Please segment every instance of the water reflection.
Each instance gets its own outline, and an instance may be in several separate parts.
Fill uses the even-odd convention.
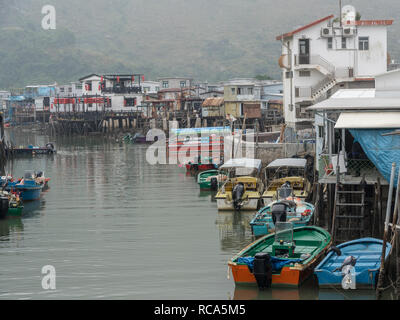
[[[0,220],[0,240],[1,242],[6,241],[10,241],[11,239],[12,238],[16,240],[20,239],[22,234],[24,230],[24,225],[21,218],[6,218],[8,219]]]
[[[256,286],[236,286],[235,289],[233,300],[318,300],[318,282],[316,277],[311,277],[303,283],[302,286],[294,288],[270,288],[263,291],[259,290]]]
[[[249,244],[253,241],[253,237],[251,231],[250,223],[255,213],[236,212],[230,211],[219,211],[216,223],[219,229],[219,234],[221,245],[221,249],[226,252],[239,251],[244,247],[244,244]]]
[[[46,202],[44,198],[45,194],[49,191],[46,191],[46,192],[42,194],[40,200],[25,202],[23,204],[24,207],[22,212],[22,216],[24,219],[27,218],[31,218],[35,216],[43,214],[43,210],[46,206]]]

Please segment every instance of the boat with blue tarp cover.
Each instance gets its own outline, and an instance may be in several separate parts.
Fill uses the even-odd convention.
[[[323,261],[316,267],[315,272],[320,287],[341,287],[344,276],[347,274],[346,267],[350,266],[354,267],[356,288],[369,288],[374,289],[377,283],[381,260],[383,240],[372,238],[363,238],[340,244],[336,247],[332,247]],[[390,243],[387,243],[385,255],[386,260],[391,249]]]

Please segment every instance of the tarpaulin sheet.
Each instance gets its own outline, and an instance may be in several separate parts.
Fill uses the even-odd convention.
[[[270,258],[272,266],[273,271],[279,271],[286,265],[292,263],[297,263],[303,261],[302,259],[291,259],[279,258],[272,256]],[[254,266],[254,257],[242,257],[237,260],[238,263],[243,263],[248,265],[251,271],[252,272],[253,272]]]
[[[375,166],[383,176],[388,183],[390,182],[390,178],[392,166],[392,163],[396,163],[396,173],[394,183],[396,187],[400,165],[400,135],[393,135],[383,136],[381,135],[393,132],[393,129],[388,129],[384,130],[380,129],[358,129],[350,131],[355,140],[354,142],[359,142],[368,158]]]

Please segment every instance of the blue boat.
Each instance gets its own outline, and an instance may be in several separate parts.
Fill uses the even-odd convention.
[[[383,241],[375,238],[363,238],[356,240],[350,241],[339,245],[331,250],[322,262],[318,265],[314,271],[318,279],[319,287],[341,287],[345,271],[344,270],[345,265],[352,261],[351,265],[353,265],[355,273],[355,288],[366,288],[375,289],[378,278],[378,275],[381,263],[381,258]],[[385,260],[388,257],[391,247],[390,243],[387,243],[385,255]]]
[[[26,172],[23,179],[17,182],[8,182],[5,190],[12,191],[20,193],[20,196],[23,201],[30,201],[39,200],[41,192],[44,186],[44,184],[37,183],[35,179],[35,175],[31,172]]]
[[[255,216],[250,223],[253,235],[257,237],[266,235],[275,232],[274,216],[278,221],[285,222],[292,222],[294,228],[306,226],[314,214],[315,208],[312,204],[304,202],[299,199],[294,199],[290,197],[284,200],[278,200],[261,209]]]

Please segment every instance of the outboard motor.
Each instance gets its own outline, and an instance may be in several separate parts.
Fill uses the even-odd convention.
[[[287,205],[284,203],[277,203],[272,206],[272,217],[274,225],[276,225],[277,222],[286,222],[287,218]]]
[[[340,271],[344,271],[343,270],[346,266],[350,266],[354,267],[358,259],[353,256],[349,256],[347,257],[346,257],[341,266],[333,270],[332,272]]]
[[[0,219],[2,219],[6,218],[8,212],[9,206],[9,201],[8,197],[0,197]]]
[[[258,286],[260,290],[264,290],[265,288],[269,288],[271,287],[272,279],[272,265],[270,257],[271,256],[267,253],[257,253],[255,256],[254,262],[253,273],[256,279],[257,283]]]
[[[282,185],[278,192],[279,192],[279,198],[281,199],[285,199],[291,196],[293,191],[293,189],[291,187],[290,182],[286,182],[286,183]]]
[[[240,210],[241,206],[241,204],[240,203],[244,194],[244,184],[242,183],[238,183],[234,188],[232,192],[232,197],[234,205],[234,209],[236,210]]]
[[[210,184],[211,190],[215,191],[218,190],[218,179],[216,177],[212,177],[214,178],[211,178]]]

